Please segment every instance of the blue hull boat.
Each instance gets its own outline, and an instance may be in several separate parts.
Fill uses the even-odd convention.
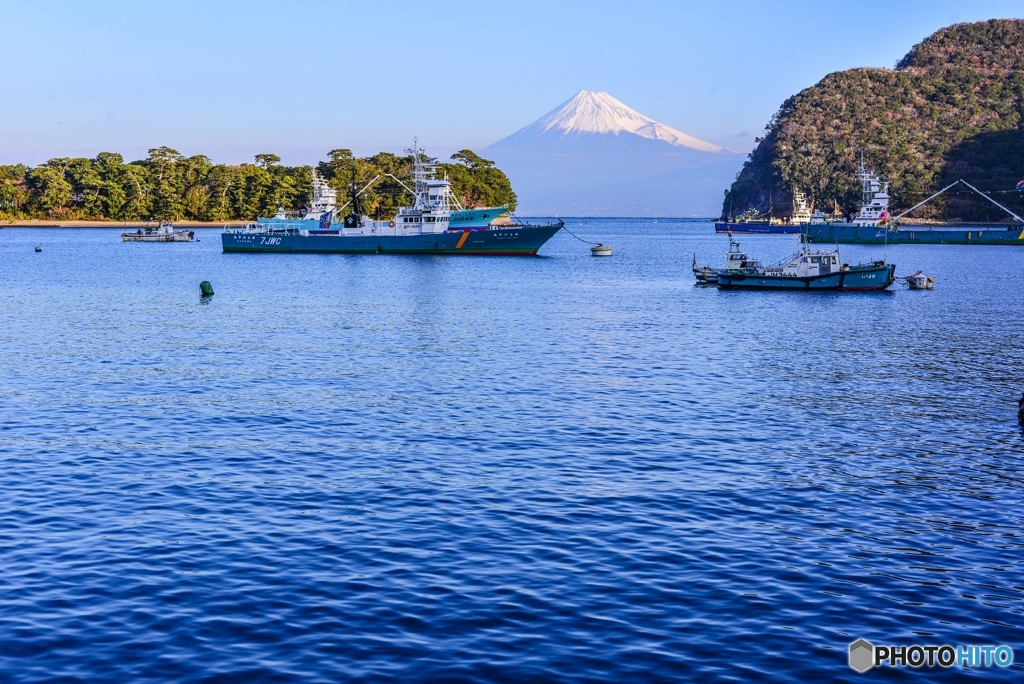
[[[322,234],[292,229],[274,230],[262,229],[233,229],[222,233],[223,252],[331,253],[435,254],[527,256],[535,254],[564,224],[558,221],[548,225],[517,225],[483,230],[447,231],[436,233],[402,235],[382,227],[377,235],[371,230],[363,234],[347,235],[336,232]]]
[[[892,285],[895,280],[895,265],[882,261],[853,265],[842,263],[838,249],[819,249],[811,247],[803,235],[798,252],[777,264],[765,266],[739,252],[739,245],[735,243],[735,250],[731,247],[726,267],[718,272],[717,286],[721,289],[761,289],[807,291],[860,291],[883,290]]]
[[[852,266],[845,270],[818,276],[791,276],[720,272],[718,276],[718,287],[722,289],[764,289],[804,291],[815,290],[859,291],[884,290],[893,284],[895,265],[881,262],[872,265]]]
[[[356,169],[353,163],[350,197],[351,210],[342,223],[335,223],[337,192],[313,172],[313,208],[300,218],[291,218],[281,209],[274,218],[263,218],[240,229],[227,229],[222,235],[223,252],[288,253],[304,253],[502,255],[534,255],[564,224],[560,219],[541,225],[509,220],[496,226],[488,223],[496,217],[507,212],[507,206],[453,211],[450,204],[455,201],[448,178],[437,178],[437,159],[425,157],[414,138],[414,147],[408,151],[412,159],[413,188],[407,188],[414,197],[413,205],[400,207],[390,219],[376,220],[361,213],[360,194],[381,177],[374,179],[361,190],[356,190]]]
[[[770,223],[766,221],[752,221],[740,222],[720,221],[715,223],[715,229],[716,233],[743,234],[798,234],[804,231],[805,226],[791,223]]]
[[[1001,224],[921,226],[901,225],[897,228],[843,224],[814,225],[807,227],[808,238],[813,242],[855,244],[947,244],[976,245],[1024,245],[1024,226],[1018,223]]]

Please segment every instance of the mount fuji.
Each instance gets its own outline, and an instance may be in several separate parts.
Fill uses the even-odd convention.
[[[722,191],[731,184],[745,157],[646,117],[604,92],[583,91],[531,124],[483,150],[510,177],[519,199],[519,215],[555,214],[585,216],[717,216],[720,211]]]

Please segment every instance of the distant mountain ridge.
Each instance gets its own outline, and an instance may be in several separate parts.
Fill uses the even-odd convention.
[[[1019,214],[1024,214],[1024,198],[1012,189],[1024,174],[1024,19],[957,24],[940,30],[917,45],[892,69],[854,69],[833,73],[784,102],[726,196],[720,214],[732,217],[749,208],[788,216],[794,188],[804,192],[822,209],[831,210],[835,201],[847,212],[856,209],[861,189],[855,176],[858,154],[862,149],[868,166],[892,183],[893,208],[898,211],[910,207],[960,177],[988,192]],[[966,193],[946,196],[914,212],[911,217],[976,220],[1000,220],[1007,215],[981,198]]]
[[[523,214],[569,214],[595,216],[714,216],[719,198],[740,167],[742,156],[647,117],[604,92],[582,91],[534,122],[486,148],[483,154],[494,159],[513,181]]]

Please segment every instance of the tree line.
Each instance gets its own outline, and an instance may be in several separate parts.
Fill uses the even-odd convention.
[[[399,183],[384,175],[388,172],[411,186],[412,158],[384,152],[368,157],[355,157],[349,149],[334,149],[316,166],[283,166],[277,154],[256,154],[252,164],[214,164],[206,155],[185,156],[169,146],[150,149],[146,159],[126,163],[120,154],[102,151],[94,158],[53,158],[38,166],[0,165],[0,219],[102,220],[190,220],[215,222],[247,220],[273,215],[280,207],[293,212],[310,206],[312,175],[314,169],[346,199],[354,166],[356,183],[359,188],[379,175],[383,178],[360,196],[363,211],[376,218],[386,218],[411,201],[411,194]],[[452,190],[465,207],[509,205],[514,211],[517,199],[508,177],[491,162],[469,150],[462,150],[438,167],[452,182]]]

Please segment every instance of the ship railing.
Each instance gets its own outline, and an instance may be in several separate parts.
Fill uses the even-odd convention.
[[[557,226],[560,230],[565,224],[564,220],[557,218],[553,221],[547,220],[545,224],[537,223],[530,223],[509,212],[505,216],[514,223],[509,224],[498,224],[492,223],[487,226],[487,230],[499,230],[513,228],[538,227],[552,227]]]
[[[255,228],[259,225],[254,222],[250,222],[238,227],[232,227],[232,224],[228,223],[224,223],[224,232],[229,233],[235,233],[240,234],[257,232]]]
[[[302,229],[285,224],[270,222],[266,223],[254,222],[250,222],[239,228],[230,228],[226,223],[225,228],[225,232],[242,234],[262,234],[285,235],[299,235]]]

